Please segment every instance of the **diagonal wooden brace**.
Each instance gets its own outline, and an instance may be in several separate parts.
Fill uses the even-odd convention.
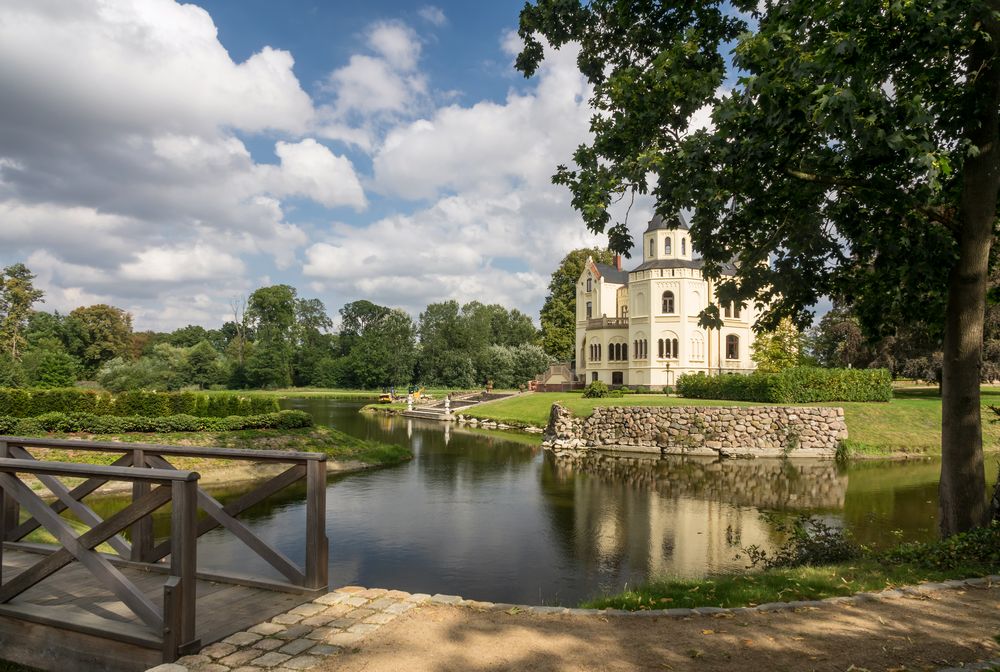
[[[69,489],[54,476],[36,473],[35,477],[44,485],[85,524],[92,527],[98,524],[102,521],[101,517],[89,507],[77,499],[71,496]],[[131,556],[131,546],[120,536],[116,535],[106,541],[124,560]],[[34,457],[24,449],[18,446],[10,446],[11,457],[22,459],[34,459]]]
[[[160,486],[142,498],[98,524],[78,538],[79,545],[87,550],[92,550],[121,530],[169,502],[171,498],[171,489],[167,486]],[[74,556],[63,547],[34,565],[0,587],[0,603],[6,603],[74,560]]]
[[[299,585],[304,585],[305,579],[305,573],[291,561],[288,557],[259,538],[244,524],[226,511],[220,502],[199,487],[197,491],[198,506],[220,525],[232,533],[248,547],[294,584]],[[175,469],[172,465],[160,456],[150,455],[146,459],[151,466],[166,469]]]
[[[106,483],[108,479],[96,477],[85,481],[73,489],[69,491],[68,496],[75,500],[80,500],[92,493]],[[30,518],[8,532],[7,541],[18,541],[40,527],[40,523],[35,518]],[[114,461],[111,466],[132,466],[132,456],[127,454]],[[57,500],[50,505],[51,510],[59,515],[69,507],[61,500]],[[30,460],[35,458],[28,453]]]
[[[306,468],[301,465],[294,465],[280,474],[262,484],[250,492],[228,503],[222,507],[224,512],[234,517],[306,476]],[[198,521],[197,536],[199,537],[221,526],[220,522],[213,518],[209,517]],[[171,553],[169,540],[161,543],[154,548],[149,559],[150,562],[157,562]]]
[[[91,572],[98,582],[111,591],[143,621],[156,632],[162,631],[163,625],[161,611],[116,568],[106,559],[99,554],[83,547],[70,526],[62,519],[36,494],[16,477],[8,473],[0,473],[0,486],[35,517],[45,529],[49,531],[70,554]]]

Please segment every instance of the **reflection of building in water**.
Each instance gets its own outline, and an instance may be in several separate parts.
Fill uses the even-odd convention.
[[[720,462],[712,460],[623,458],[592,454],[578,458],[551,458],[552,479],[563,481],[572,491],[573,543],[579,558],[588,558],[600,569],[626,581],[629,575],[703,576],[706,568],[735,570],[744,568],[746,559],[735,559],[741,548],[755,544],[768,549],[778,542],[774,530],[760,515],[760,509],[842,508],[847,478],[838,474],[835,463],[825,461],[786,463],[770,460],[733,460]]]

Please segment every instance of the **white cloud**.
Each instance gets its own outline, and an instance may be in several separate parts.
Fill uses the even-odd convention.
[[[120,274],[124,280],[134,281],[185,282],[224,279],[242,275],[246,268],[241,260],[226,252],[201,243],[197,243],[189,248],[177,247],[159,247],[140,251],[135,261],[122,265]]]
[[[576,70],[574,49],[566,48],[550,55],[540,73],[537,89],[529,94],[510,93],[504,103],[481,102],[471,107],[450,106],[440,109],[429,119],[422,119],[392,130],[374,158],[375,186],[386,193],[412,199],[433,197],[442,193],[469,190],[491,194],[503,193],[521,185],[547,184],[557,164],[568,160],[576,146],[588,136],[590,110],[587,101],[589,90],[585,80]]]
[[[282,198],[303,197],[326,207],[365,208],[366,196],[351,161],[303,134],[316,125],[317,109],[297,81],[290,52],[264,47],[242,62],[235,62],[219,41],[211,16],[201,8],[168,0],[66,1],[57,3],[11,0],[0,8],[0,90],[5,91],[0,113],[0,238],[5,258],[35,262],[52,303],[65,308],[68,301],[110,300],[165,325],[162,308],[173,300],[179,316],[197,284],[211,282],[210,293],[247,285],[248,259],[267,258],[279,269],[291,268],[308,235],[297,223],[286,221]],[[278,165],[259,164],[236,133],[274,137]],[[392,48],[391,34],[379,39],[385,50]]]
[[[414,70],[422,48],[415,32],[404,24],[395,22],[379,22],[372,27],[369,34],[369,42],[373,50],[380,54],[392,67],[405,71]]]
[[[434,26],[439,27],[444,26],[447,22],[447,18],[442,9],[436,6],[431,5],[427,5],[418,10],[418,15],[423,19]]]
[[[342,156],[338,156],[313,139],[306,139],[298,143],[278,142],[275,151],[281,162],[279,167],[269,166],[259,166],[265,184],[273,194],[278,196],[295,195],[307,197],[318,203],[331,207],[348,204],[358,210],[365,208],[366,201],[363,189],[350,161]]]
[[[217,325],[228,318],[228,299],[275,280],[319,292],[331,310],[358,297],[419,312],[429,302],[450,299],[496,301],[534,314],[544,298],[550,272],[569,249],[604,242],[584,229],[565,188],[551,185],[551,174],[589,134],[588,88],[570,47],[548,55],[536,79],[498,101],[434,106],[444,95],[430,92],[420,35],[400,22],[381,22],[364,32],[362,48],[328,76],[312,101],[295,78],[290,53],[265,47],[243,62],[234,62],[220,42],[210,16],[200,8],[165,0],[35,2],[10,0],[0,7],[0,90],[0,254],[9,260],[25,260],[47,293],[47,309],[68,310],[85,303],[108,302],[134,313],[137,328],[172,328],[189,323]],[[333,140],[370,154],[371,172],[360,175],[350,158],[323,143]],[[640,230],[650,206],[640,200],[629,221]],[[438,8],[424,7],[419,16],[436,26],[446,21]],[[501,46],[508,57],[519,50],[517,37],[507,32]],[[321,208],[351,208],[350,223],[323,224],[342,215]],[[277,160],[266,164],[254,156],[265,141]],[[291,199],[305,198],[322,207],[303,207]]]
[[[385,129],[393,126],[401,119],[410,118],[429,103],[427,78],[418,68],[421,51],[421,43],[416,33],[409,27],[399,22],[381,22],[373,25],[365,35],[365,44],[371,54],[353,54],[347,64],[330,72],[322,86],[323,91],[332,97],[332,102],[320,107],[317,113],[316,134],[325,139],[341,141],[369,152],[378,142]]]

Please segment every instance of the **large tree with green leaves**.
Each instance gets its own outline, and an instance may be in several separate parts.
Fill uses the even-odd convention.
[[[651,193],[665,219],[681,208],[692,209],[691,238],[704,257],[706,274],[717,281],[721,301],[756,300],[765,309],[761,326],[768,329],[788,314],[804,327],[811,317],[809,309],[824,294],[848,300],[870,333],[919,318],[943,331],[943,403],[940,526],[947,535],[987,521],[979,387],[985,301],[1000,174],[1000,0],[700,0],[538,0],[521,11],[520,35],[526,43],[516,65],[530,76],[544,58],[543,38],[556,47],[572,42],[580,43],[579,67],[593,85],[593,139],[574,153],[575,166],[559,166],[554,180],[571,188],[573,203],[593,232],[607,232],[612,249],[625,251],[632,245],[625,222],[612,222],[607,206],[622,194]],[[711,105],[712,127],[692,132],[687,126],[694,112]],[[706,324],[718,324],[718,311],[711,307],[702,317]],[[736,277],[721,276],[723,263],[735,262]]]
[[[593,257],[595,262],[609,264],[614,263],[614,252],[597,248],[583,248],[571,251],[562,260],[559,266],[552,274],[549,286],[549,292],[541,309],[540,316],[542,335],[542,346],[547,354],[561,361],[575,360],[577,282],[582,274],[587,257]]]
[[[44,292],[34,287],[33,282],[36,276],[23,264],[17,263],[4,268],[0,278],[0,340],[3,348],[15,362],[21,359],[26,341],[24,333],[33,305],[43,299]]]
[[[105,304],[97,304],[91,306],[75,308],[68,316],[65,327],[67,332],[68,351],[82,363],[85,375],[94,375],[102,364],[116,358],[129,358],[131,349],[132,319],[130,314],[119,308]]]

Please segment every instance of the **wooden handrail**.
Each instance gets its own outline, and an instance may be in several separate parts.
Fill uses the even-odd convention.
[[[198,457],[212,457],[228,459],[266,462],[270,461],[288,463],[326,461],[327,456],[322,453],[242,449],[232,449],[205,447],[186,447],[152,444],[55,439],[11,436],[0,436],[0,442],[24,447],[55,448],[95,452],[129,453],[135,450],[141,450],[147,453],[160,455]]]
[[[32,566],[5,583],[0,574],[0,614],[30,618],[34,611],[10,604],[12,600],[71,562],[79,562],[102,585],[118,597],[162,641],[164,661],[169,662],[200,648],[195,629],[197,549],[196,521],[199,474],[194,472],[169,469],[90,465],[0,457],[0,487],[4,491],[0,503],[0,533],[6,539],[18,517],[9,515],[11,504],[23,508],[58,541],[59,547]],[[172,511],[170,576],[164,588],[163,607],[158,607],[106,557],[95,550],[100,544],[116,538],[121,531],[170,502]],[[56,477],[86,478],[90,482],[124,481],[158,486],[107,519],[103,519],[79,501]],[[18,474],[30,474],[57,486],[50,488],[60,506],[47,503],[19,478]],[[58,512],[68,508],[81,513],[91,528],[79,536]],[[0,441],[0,454],[9,455],[12,446]],[[4,544],[0,544],[1,563]],[[71,619],[65,625],[72,627]]]
[[[150,483],[166,483],[176,481],[197,481],[201,476],[196,472],[154,468],[148,468],[137,470],[131,467],[93,465],[74,463],[39,461],[31,459],[0,458],[0,472],[13,473],[17,472],[30,473],[34,475],[46,475],[88,478],[102,478],[106,480],[129,481],[142,481]]]

